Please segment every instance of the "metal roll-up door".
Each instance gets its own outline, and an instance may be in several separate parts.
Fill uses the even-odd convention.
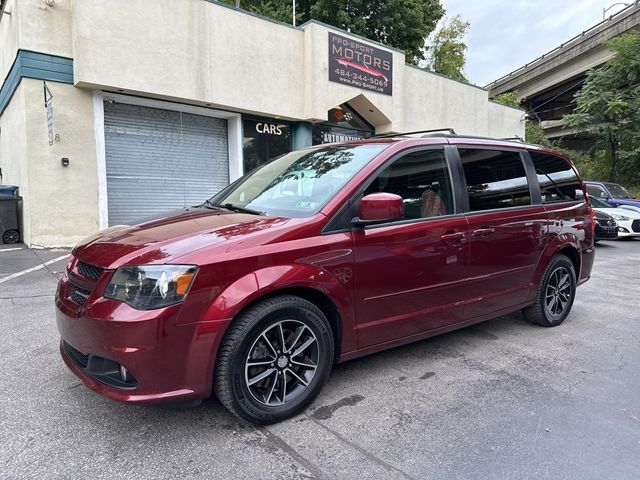
[[[226,120],[174,111],[125,104],[104,102],[106,169],[109,225],[131,224],[143,218],[183,207],[200,204],[229,184],[229,168]]]

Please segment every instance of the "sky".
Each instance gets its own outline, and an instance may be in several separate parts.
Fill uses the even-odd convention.
[[[460,14],[471,26],[465,40],[468,47],[465,72],[471,83],[484,86],[527,63],[601,21],[603,9],[617,2],[613,0],[441,0],[448,17]],[[624,8],[624,5],[617,5],[606,12],[608,16]]]

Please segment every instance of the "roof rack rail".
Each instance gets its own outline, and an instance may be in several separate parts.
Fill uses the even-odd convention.
[[[501,140],[510,141],[517,141],[523,143],[525,143],[525,139],[524,138],[517,135],[510,137],[504,137],[500,138]]]
[[[393,137],[424,133],[447,132],[452,135],[457,135],[454,129],[450,127],[433,129],[414,131],[398,133],[384,134],[378,135],[374,135],[375,138],[380,138]]]

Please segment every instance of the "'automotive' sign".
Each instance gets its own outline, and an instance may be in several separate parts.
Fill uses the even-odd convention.
[[[345,84],[388,95],[392,95],[392,53],[343,36],[329,32],[329,81]]]

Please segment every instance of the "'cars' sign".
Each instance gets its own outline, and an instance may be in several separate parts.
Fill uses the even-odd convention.
[[[383,94],[392,95],[392,89],[393,57],[392,53],[346,37],[329,32],[329,42],[328,46],[329,60],[329,81],[345,84]]]

